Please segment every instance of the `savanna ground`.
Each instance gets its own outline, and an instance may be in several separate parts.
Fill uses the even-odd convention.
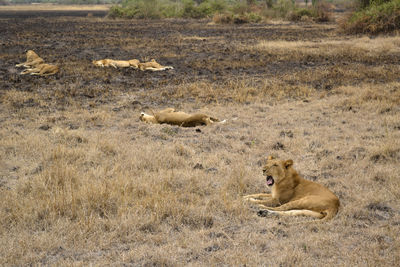
[[[0,11],[0,265],[117,265],[174,266],[178,265],[318,266],[323,265],[396,266],[400,261],[400,140],[400,37],[346,36],[337,31],[336,24],[299,24],[279,23],[236,25],[215,25],[205,21],[184,20],[142,21],[111,20],[99,17],[78,17],[58,11],[39,13]],[[323,224],[305,223],[312,220],[304,218],[257,217],[256,208],[242,202],[242,195],[268,191],[260,168],[268,154],[293,159],[297,170],[305,177],[325,185],[340,197],[341,209],[333,220]],[[139,112],[174,107],[189,112],[203,112],[229,121],[225,124],[193,128],[143,124],[139,119]],[[156,73],[141,72],[130,69],[103,69],[92,66],[90,60],[102,58],[131,59],[156,59],[163,64],[175,66],[174,70]],[[14,65],[25,60],[24,49],[33,49],[48,62],[60,64],[61,73],[45,78],[19,75]]]

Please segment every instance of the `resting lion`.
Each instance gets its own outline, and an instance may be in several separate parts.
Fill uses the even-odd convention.
[[[282,160],[276,159],[270,156],[262,172],[266,178],[266,185],[271,188],[271,194],[257,194],[244,196],[244,199],[253,203],[257,203],[261,209],[259,212],[260,216],[268,213],[282,215],[297,216],[301,215],[314,217],[324,221],[333,218],[337,213],[340,205],[338,197],[325,187],[321,185],[311,181],[303,179],[294,169],[292,160]]]
[[[152,60],[148,62],[140,63],[138,64],[138,68],[143,71],[161,71],[171,69],[175,69],[171,66],[163,66],[159,64],[159,63],[154,60],[156,59],[152,59]]]
[[[178,111],[174,111],[176,110],[172,108],[168,108],[158,112],[153,112],[153,115],[149,115],[142,112],[140,116],[140,120],[148,123],[161,124],[165,124],[176,125],[184,127],[194,127],[202,125],[208,125],[212,124],[216,122],[224,123],[225,121],[221,121],[217,119],[204,114],[199,113],[195,114],[188,114],[184,112]]]
[[[55,65],[47,64],[41,64],[33,68],[29,68],[21,72],[20,74],[26,74],[43,76],[47,76],[55,74],[59,71],[59,67]]]
[[[103,59],[101,60],[93,60],[92,62],[95,66],[104,67],[111,67],[109,66],[116,68],[126,68],[131,67],[135,69],[137,69],[140,62],[136,59],[128,60],[119,60],[107,59]]]
[[[44,63],[44,60],[40,57],[32,50],[28,50],[26,53],[26,58],[27,58],[25,62],[18,64],[16,64],[16,67],[24,67],[28,68],[35,67],[39,65]]]

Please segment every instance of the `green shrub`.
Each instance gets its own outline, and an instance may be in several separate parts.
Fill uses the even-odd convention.
[[[393,0],[389,2],[383,1],[378,1],[371,4],[367,7],[356,12],[345,22],[341,25],[344,30],[349,33],[366,33],[373,34],[393,32],[394,31],[400,29],[400,0]]]
[[[223,0],[207,0],[203,1],[199,4],[197,4],[192,0],[183,0],[183,10],[182,15],[183,17],[192,18],[201,18],[210,17],[216,13],[221,12],[226,9],[226,2]]]
[[[118,6],[112,6],[109,11],[108,14],[109,17],[113,18],[124,17],[124,9],[122,7]]]
[[[124,0],[121,5],[113,6],[110,9],[108,16],[112,18],[120,17],[123,18],[149,18],[154,19],[166,17],[173,17],[177,16],[178,2],[172,2],[168,0]]]
[[[289,18],[294,21],[299,20],[304,16],[316,18],[318,13],[315,5],[312,11],[308,9],[296,9],[295,5],[293,0],[260,0],[256,1],[242,0],[149,0],[123,0],[122,5],[113,6],[109,12],[109,17],[114,18],[120,17],[125,18],[169,18],[178,17],[199,19],[200,18],[212,18],[217,23],[248,23],[246,22],[256,23],[268,17],[283,18]]]
[[[288,19],[292,21],[308,20],[312,20],[316,22],[326,22],[331,20],[330,11],[330,5],[327,3],[322,1],[309,8],[297,8],[292,11],[288,14]]]
[[[311,18],[315,16],[315,10],[313,9],[304,8],[300,8],[294,10],[288,14],[288,19],[292,21],[300,21],[303,17],[307,17]]]

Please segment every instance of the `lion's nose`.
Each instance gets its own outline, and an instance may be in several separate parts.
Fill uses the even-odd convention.
[[[267,170],[265,169],[262,170],[264,175],[265,173],[266,175]]]

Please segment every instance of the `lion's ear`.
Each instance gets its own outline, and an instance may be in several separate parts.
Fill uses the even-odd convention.
[[[270,160],[276,159],[274,157],[270,155],[270,157],[269,155],[267,159]]]
[[[284,164],[284,165],[286,169],[293,165],[293,160],[289,159],[290,160],[286,160]]]

